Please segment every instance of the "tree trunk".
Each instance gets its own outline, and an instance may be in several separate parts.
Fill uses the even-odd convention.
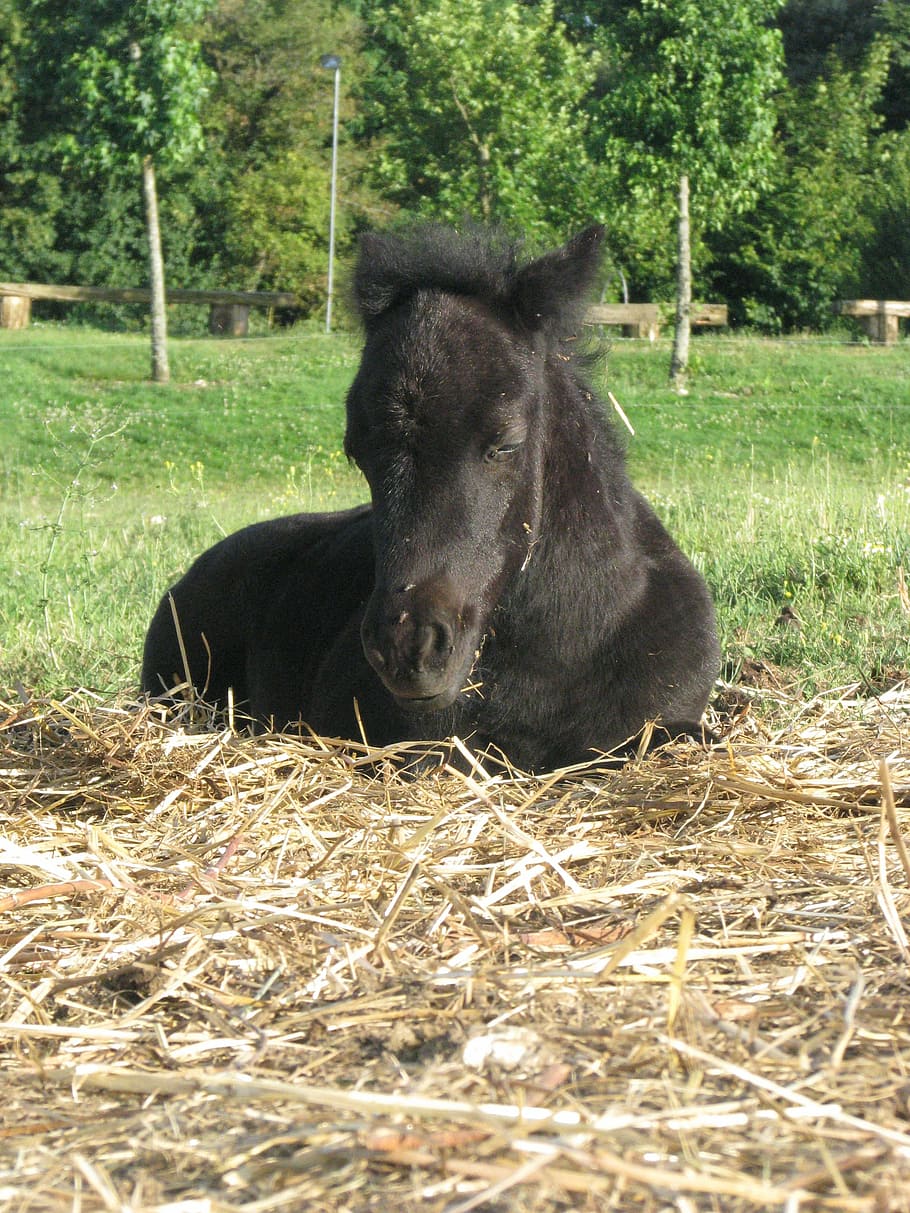
[[[677,278],[676,320],[674,342],[669,375],[670,386],[680,394],[684,394],[689,355],[691,324],[691,303],[692,291],[690,225],[689,218],[689,180],[687,174],[682,174],[679,179]]]
[[[152,380],[157,383],[169,382],[169,370],[167,346],[167,331],[164,269],[159,226],[156,183],[154,166],[151,156],[146,156],[143,161],[143,190],[145,202],[148,245],[151,301]]]
[[[488,145],[476,139],[476,145],[478,169],[478,203],[483,220],[488,223],[492,220],[493,199],[490,187],[490,161],[491,157]]]

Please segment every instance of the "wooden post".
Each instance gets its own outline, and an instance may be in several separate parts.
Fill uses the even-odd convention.
[[[31,299],[27,297],[10,295],[0,296],[0,328],[11,329],[23,329],[28,327],[30,321]]]
[[[877,344],[892,345],[898,341],[900,318],[910,318],[910,301],[892,300],[851,299],[835,301],[832,306],[835,313],[856,318],[870,341]]]
[[[603,303],[590,305],[585,316],[585,323],[591,325],[621,325],[623,337],[645,339],[654,342],[659,336],[661,313],[659,305],[651,303]]]
[[[163,258],[160,234],[155,170],[151,156],[145,156],[142,163],[143,190],[145,202],[150,274],[152,378],[154,382],[166,384],[169,380],[169,370],[167,342],[166,302]]]
[[[659,324],[657,320],[645,320],[640,322],[621,325],[622,336],[626,338],[645,339],[653,343],[659,338]]]
[[[889,312],[882,301],[881,306],[875,314],[860,318],[871,341],[878,344],[891,345],[897,342],[899,335],[899,316]]]
[[[248,336],[249,312],[249,306],[237,304],[212,304],[210,308],[209,321],[209,330],[212,335],[238,337],[244,337]]]
[[[681,174],[679,181],[679,189],[677,235],[678,239],[677,262],[677,294],[675,335],[669,377],[670,386],[680,394],[684,393],[688,365],[691,325],[691,256],[689,202],[689,180],[687,174]]]

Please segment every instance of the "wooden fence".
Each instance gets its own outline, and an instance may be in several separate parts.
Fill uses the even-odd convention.
[[[674,308],[669,304],[645,303],[602,303],[589,306],[584,321],[589,325],[622,325],[623,336],[648,339],[653,342],[658,338],[661,326],[675,321]],[[690,321],[693,326],[726,326],[728,322],[728,310],[726,304],[694,303],[691,310]]]
[[[49,300],[61,302],[102,302],[150,304],[149,288],[83,286],[0,282],[0,328],[23,328],[28,326],[32,300]],[[209,328],[212,333],[245,336],[248,330],[249,311],[251,307],[294,307],[299,302],[292,292],[175,289],[166,292],[168,304],[210,304]],[[620,325],[624,336],[657,340],[662,325],[673,322],[673,311],[670,305],[651,303],[602,303],[589,306],[584,322],[591,326]],[[692,306],[691,323],[697,326],[725,326],[728,322],[727,306],[723,304],[697,303]]]
[[[31,283],[0,283],[0,328],[25,328],[29,324],[32,300],[49,300],[67,302],[99,302],[151,304],[150,288],[69,286]],[[290,292],[245,291],[175,289],[166,291],[167,304],[206,304],[210,306],[209,328],[212,333],[244,337],[248,330],[250,307],[295,307],[299,302],[296,295]]]
[[[910,318],[910,302],[905,301],[865,299],[861,300],[841,300],[834,303],[833,307],[834,313],[856,318],[872,342],[886,345],[895,344],[899,335],[899,320]]]

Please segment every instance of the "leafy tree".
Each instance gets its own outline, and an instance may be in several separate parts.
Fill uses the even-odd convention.
[[[854,70],[862,65],[878,27],[881,0],[786,0],[779,17],[779,25],[782,32],[788,80],[798,87],[805,87],[827,73],[831,55],[835,54],[845,69]]]
[[[116,286],[134,286],[148,281],[148,244],[144,201],[136,182],[136,172],[123,167],[102,172],[69,163],[59,177],[64,205],[56,217],[56,247],[66,252],[66,271],[47,280]],[[158,172],[160,226],[168,290],[173,286],[205,287],[219,285],[208,236],[206,182],[197,175],[195,158],[192,176],[180,168]],[[42,303],[41,310],[69,319],[118,328],[149,328],[149,306],[92,301],[75,304]],[[201,308],[168,308],[168,334],[175,329],[197,332],[205,319]],[[217,213],[215,198],[210,213]]]
[[[62,268],[66,259],[54,250],[56,235],[55,220],[64,204],[57,176],[46,168],[44,149],[37,148],[30,142],[22,108],[18,64],[28,39],[18,4],[13,0],[0,0],[0,263],[7,280],[21,280],[33,272],[51,274]]]
[[[790,88],[779,99],[778,157],[771,188],[759,203],[710,239],[715,253],[714,280],[719,289],[736,303],[739,319],[773,329],[820,328],[830,324],[832,300],[863,290],[865,249],[879,248],[879,271],[883,266],[876,226],[883,224],[883,212],[897,201],[881,181],[889,147],[895,156],[893,168],[900,191],[900,161],[893,138],[886,145],[876,140],[876,106],[888,74],[888,48],[876,43],[863,65],[848,71],[835,56],[829,58],[825,74],[804,85]],[[903,214],[909,202],[905,193]]]
[[[374,140],[377,184],[397,203],[411,212],[455,222],[465,217],[516,224],[542,238],[589,220],[596,212],[595,176],[585,145],[587,118],[584,102],[593,81],[595,64],[590,48],[572,44],[556,15],[553,0],[532,5],[490,0],[367,0],[360,7],[367,26],[366,43],[373,47],[373,73],[363,84],[364,134]]]
[[[910,128],[900,133],[888,132],[875,144],[875,165],[874,182],[870,182],[866,212],[871,229],[863,247],[863,263],[859,292],[864,297],[910,300]]]
[[[889,129],[898,130],[910,125],[910,7],[905,0],[787,0],[779,19],[784,40],[787,74],[790,83],[801,89],[828,75],[835,60],[848,72],[861,72],[875,43],[888,47],[888,68],[886,78],[875,107]]]
[[[855,293],[905,298],[910,290],[910,4],[900,0],[678,0],[378,0],[0,0],[0,257],[9,277],[133,284],[147,250],[142,195],[135,185],[148,156],[156,176],[170,283],[293,289],[311,307],[325,298],[332,101],[331,76],[317,66],[321,52],[338,52],[343,58],[338,247],[342,255],[360,227],[388,221],[399,210],[458,222],[467,214],[524,227],[543,241],[596,218],[606,219],[612,255],[627,273],[633,299],[670,297],[676,259],[672,231],[681,180],[689,179],[692,255],[702,282],[731,301],[734,317],[778,328],[824,325],[833,298]],[[779,84],[779,31],[783,33],[789,84]]]
[[[589,4],[588,21],[594,8],[601,8],[595,34],[603,47],[608,70],[599,111],[604,153],[625,187],[626,206],[666,212],[674,195],[678,198],[677,323],[670,379],[679,390],[683,387],[688,355],[691,278],[689,227],[689,197],[695,224],[704,232],[715,229],[755,199],[773,167],[774,94],[781,84],[780,32],[771,23],[781,0],[716,0],[708,6],[698,0],[638,0],[634,3]]]
[[[888,130],[906,130],[910,125],[910,7],[905,0],[883,0],[879,10],[882,22],[881,37],[886,41],[890,49],[889,75],[879,107],[884,117]]]
[[[215,82],[203,116],[208,149],[206,171],[199,185],[216,193],[217,203],[207,216],[212,255],[233,287],[294,289],[305,305],[314,306],[324,298],[327,251],[332,113],[332,77],[318,65],[321,53],[340,53],[343,62],[341,99],[338,248],[343,254],[357,229],[381,205],[362,184],[364,153],[347,138],[354,106],[346,83],[363,75],[359,23],[351,12],[327,0],[218,0],[201,27],[202,52],[214,72]]]
[[[157,382],[168,379],[164,277],[157,198],[156,165],[175,165],[185,161],[201,147],[200,107],[209,86],[211,76],[200,58],[198,44],[188,30],[207,8],[208,0],[29,0],[25,9],[32,22],[33,89],[39,82],[50,90],[42,105],[44,122],[57,133],[59,145],[69,159],[84,159],[107,173],[126,168],[141,175],[147,229],[152,306],[152,375]],[[56,66],[49,81],[47,68],[49,64]]]

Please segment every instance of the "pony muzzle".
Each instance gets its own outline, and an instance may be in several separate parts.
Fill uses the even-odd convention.
[[[390,693],[400,704],[414,710],[432,710],[448,706],[457,698],[472,663],[476,645],[465,626],[462,612],[438,601],[438,595],[422,595],[400,592],[380,598],[375,593],[368,606],[361,630],[362,643],[366,658]]]

